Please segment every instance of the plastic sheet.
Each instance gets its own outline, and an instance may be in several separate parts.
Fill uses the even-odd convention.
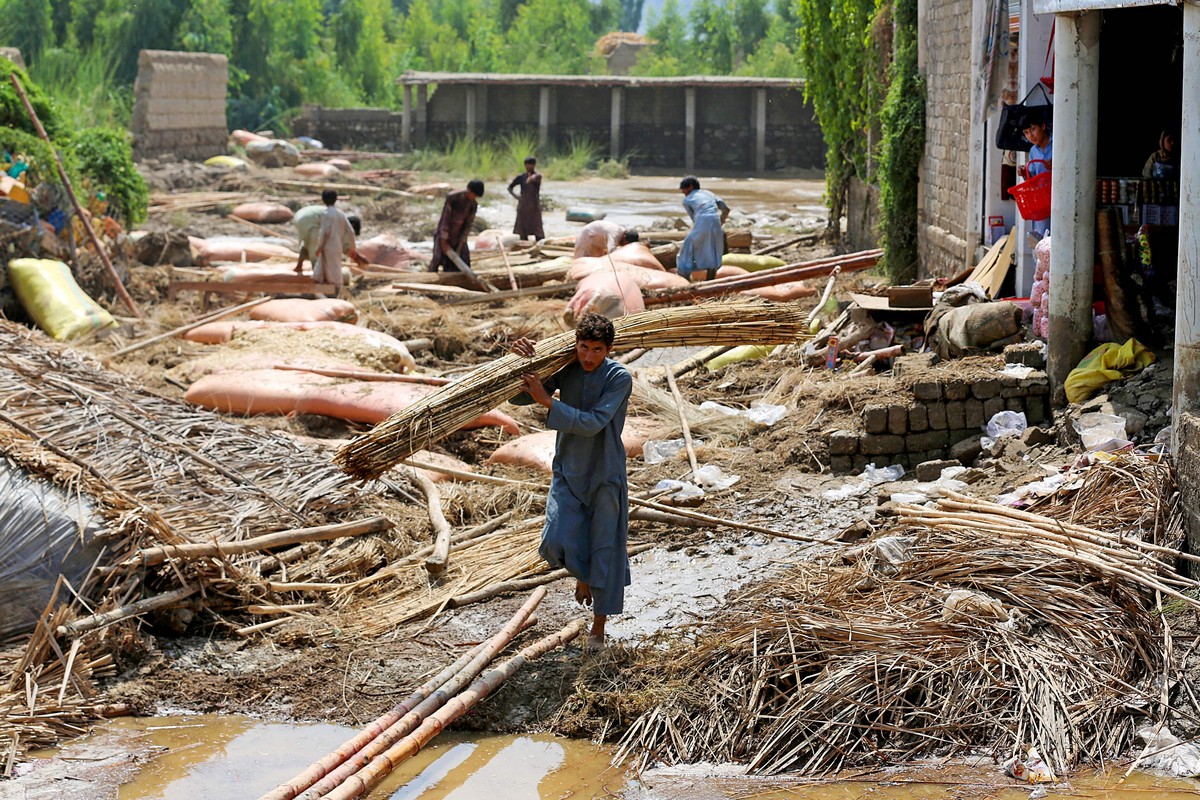
[[[88,499],[77,494],[67,495],[49,482],[32,476],[4,461],[0,461],[0,640],[30,630],[50,599],[60,574],[64,575],[77,590],[102,549],[96,539],[104,530],[103,522]]]
[[[903,466],[897,464],[881,468],[877,468],[872,462],[865,469],[856,482],[849,483],[839,488],[826,491],[823,495],[824,499],[836,501],[846,499],[850,497],[859,497],[868,493],[872,487],[884,483],[898,481],[904,476],[905,472]]]
[[[752,401],[750,409],[737,409],[711,401],[704,401],[699,406],[701,410],[709,410],[718,412],[728,416],[741,416],[755,423],[767,426],[773,425],[785,417],[788,411],[786,406],[765,403],[761,401]]]

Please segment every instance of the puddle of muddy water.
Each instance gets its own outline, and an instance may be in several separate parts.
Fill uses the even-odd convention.
[[[482,735],[450,732],[440,736],[370,793],[372,800],[558,800],[569,798],[617,798],[621,800],[723,800],[730,797],[763,800],[851,800],[867,797],[883,800],[923,800],[949,797],[1024,800],[1033,788],[1013,781],[992,763],[896,769],[858,779],[820,780],[789,777],[746,777],[735,766],[654,768],[636,779],[623,769],[610,766],[611,749],[546,735]],[[272,723],[241,716],[190,715],[114,720],[57,751],[41,754],[21,778],[0,786],[0,798],[94,800],[192,800],[203,797],[253,800],[344,742],[355,730],[337,725]],[[1048,797],[1092,798],[1096,800],[1178,800],[1200,796],[1200,782],[1136,773],[1122,783],[1120,769],[1108,773],[1080,774],[1066,782],[1048,787]]]

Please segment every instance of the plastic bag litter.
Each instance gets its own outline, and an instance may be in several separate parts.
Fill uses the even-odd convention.
[[[1133,444],[1126,438],[1126,423],[1124,417],[1098,412],[1090,412],[1081,415],[1073,424],[1074,429],[1080,434],[1082,445],[1086,451],[1098,451],[1115,452]]]
[[[995,440],[1005,435],[1019,435],[1028,428],[1025,413],[1007,410],[996,413],[988,422],[986,426],[987,436]]]
[[[1003,494],[997,497],[996,503],[1000,505],[1015,506],[1023,504],[1032,497],[1041,497],[1051,495],[1067,483],[1067,474],[1053,474],[1044,479],[1026,484],[1009,493]]]
[[[958,589],[950,592],[943,601],[941,618],[948,621],[955,620],[986,618],[992,618],[998,620],[1008,620],[1009,616],[1002,603],[996,599],[975,591],[963,589]]]
[[[903,564],[911,560],[911,553],[916,537],[908,536],[886,536],[868,544],[868,551],[873,555],[875,562],[875,567],[888,574],[894,573]]]
[[[922,504],[936,498],[946,496],[949,492],[961,493],[967,490],[967,484],[952,477],[967,468],[961,467],[956,468],[947,468],[939,479],[932,482],[918,483],[902,492],[893,493],[889,498],[894,502],[898,502],[914,504]],[[948,476],[947,473],[952,469],[958,470]]]
[[[680,438],[666,441],[659,441],[647,440],[643,446],[643,457],[646,464],[655,464],[675,457],[685,450],[686,445],[684,440]]]
[[[1165,454],[1171,454],[1171,445],[1173,426],[1168,424],[1156,435],[1150,448],[1151,452]]]
[[[1173,735],[1165,725],[1161,727],[1146,725],[1137,730],[1137,734],[1145,741],[1148,752],[1137,763],[1141,768],[1159,770],[1175,776],[1188,778],[1200,776],[1200,747],[1193,743],[1184,741]]]
[[[1014,756],[1006,761],[1003,766],[1004,771],[1012,777],[1032,784],[1057,782],[1057,778],[1041,756],[1036,747],[1030,747],[1024,759],[1019,756]]]
[[[1033,368],[1022,364],[1008,363],[1000,372],[1001,375],[1009,376],[1018,379],[1025,379],[1035,371]]]
[[[788,412],[787,406],[766,403],[759,401],[752,401],[750,409],[737,409],[711,401],[704,401],[699,406],[700,410],[713,411],[729,416],[741,416],[755,423],[767,426],[773,425],[786,416]]]
[[[741,480],[739,475],[727,475],[718,465],[709,464],[699,468],[693,476],[696,481],[706,491],[717,491],[729,488]]]
[[[679,502],[701,499],[705,496],[704,490],[690,482],[669,479],[665,479],[656,484],[655,490],[671,492],[670,499]]]
[[[827,500],[842,500],[851,497],[859,497],[868,493],[872,487],[884,483],[900,480],[905,473],[904,467],[899,464],[878,468],[872,463],[867,465],[857,482],[848,483],[838,488],[829,490],[824,493],[823,498]]]

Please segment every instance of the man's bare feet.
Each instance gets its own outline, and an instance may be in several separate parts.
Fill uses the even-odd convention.
[[[586,639],[583,646],[583,652],[588,653],[597,653],[603,650],[605,646],[605,638],[603,634],[589,634]]]
[[[581,581],[577,580],[575,592],[575,598],[576,602],[586,607],[592,606],[592,596],[590,588],[587,584]]]

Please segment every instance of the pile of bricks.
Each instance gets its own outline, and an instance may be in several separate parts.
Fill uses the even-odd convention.
[[[914,467],[921,462],[946,458],[952,445],[981,434],[987,423],[996,413],[1006,410],[1024,412],[1030,426],[1047,420],[1048,382],[1045,372],[1035,371],[1023,378],[1000,374],[972,381],[948,376],[918,380],[912,384],[911,395],[892,402],[866,405],[861,412],[861,430],[838,430],[830,434],[827,442],[833,472],[860,472],[868,463],[893,464]]]
[[[140,160],[152,157],[169,156],[182,159],[201,159],[226,152],[227,127],[226,120],[226,89],[228,82],[228,64],[225,55],[202,53],[144,50],[139,53],[138,72],[134,87],[135,101],[131,123],[135,158]]]

